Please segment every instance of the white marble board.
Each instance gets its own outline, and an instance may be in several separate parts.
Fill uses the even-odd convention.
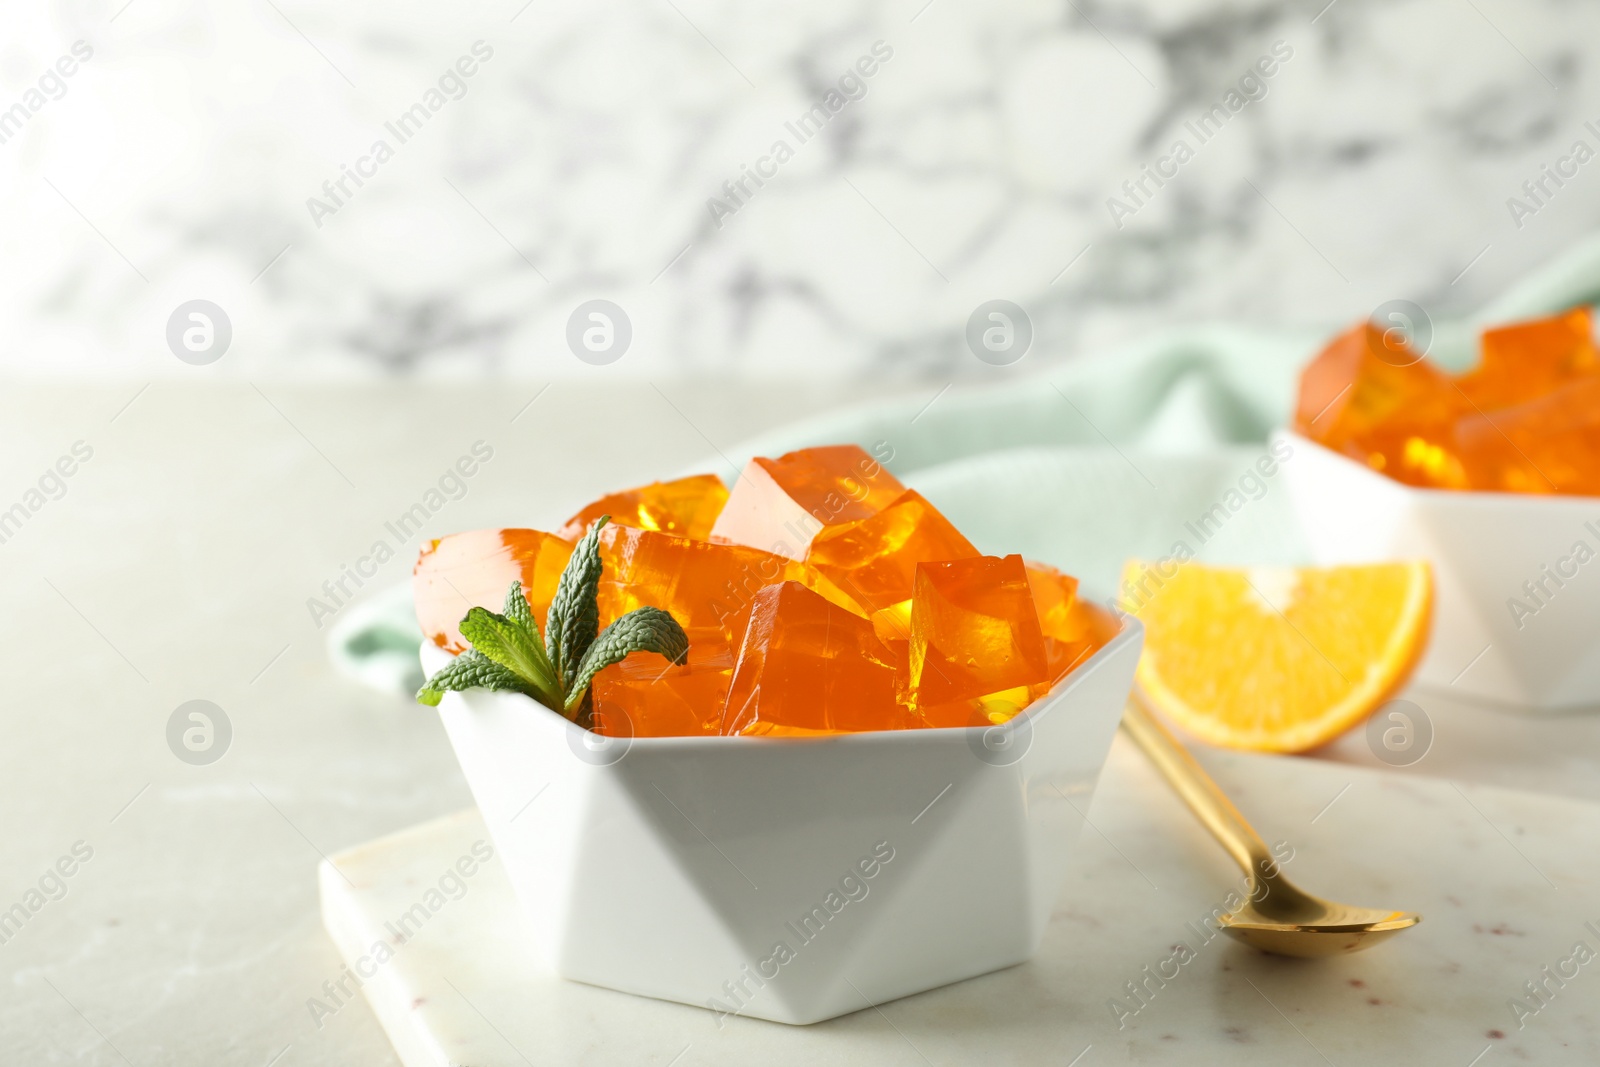
[[[1600,1059],[1600,968],[1572,960],[1576,942],[1600,952],[1600,806],[1517,791],[1377,772],[1306,759],[1207,753],[1206,761],[1268,840],[1293,846],[1287,872],[1313,891],[1352,902],[1418,910],[1424,924],[1368,953],[1321,962],[1289,961],[1260,955],[1198,925],[1237,883],[1237,874],[1131,747],[1119,737],[1083,831],[1087,843],[1036,958],[1025,965],[802,1029],[738,1018],[563,981],[524,963],[516,905],[496,860],[482,865],[401,945],[385,927],[426,897],[444,872],[488,833],[474,809],[342,853],[321,870],[324,919],[351,965],[385,941],[394,952],[361,987],[407,1067],[496,1067],[526,1063],[733,1064],[793,1062],[878,1065],[1183,1063],[1434,1063],[1486,1067],[1502,1062],[1593,1063]],[[1109,1005],[1113,998],[1134,1009],[1124,984],[1144,980],[1143,968],[1172,974],[1135,1013],[1119,1017]],[[1195,951],[1189,963],[1164,965],[1180,941]],[[1544,1003],[1527,999],[1526,981],[1544,981]]]

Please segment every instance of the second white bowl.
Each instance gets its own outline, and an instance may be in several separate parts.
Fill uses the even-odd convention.
[[[1482,701],[1538,712],[1600,707],[1600,498],[1423,489],[1403,484],[1294,433],[1277,432],[1294,450],[1282,467],[1308,543],[1318,564],[1360,563],[1423,557],[1433,564],[1437,595],[1431,643],[1417,674],[1418,683]]]

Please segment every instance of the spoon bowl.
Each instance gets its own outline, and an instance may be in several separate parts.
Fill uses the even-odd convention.
[[[1306,925],[1252,921],[1246,912],[1231,916],[1224,921],[1223,931],[1242,942],[1267,953],[1304,958],[1317,958],[1351,953],[1366,949],[1419,922],[1421,916],[1406,912],[1384,912],[1377,909],[1353,908],[1353,912],[1375,917],[1348,924],[1324,924]]]
[[[1262,882],[1268,890],[1259,903],[1252,900],[1236,911],[1221,918],[1222,931],[1255,948],[1275,954],[1309,958],[1346,954],[1366,949],[1421,921],[1416,913],[1353,906],[1326,901],[1298,889],[1279,875],[1273,882]]]

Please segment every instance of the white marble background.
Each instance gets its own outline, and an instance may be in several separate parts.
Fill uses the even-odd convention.
[[[1167,326],[1219,319],[1335,327],[1394,297],[1417,300],[1438,316],[1470,308],[1571,245],[1600,218],[1600,164],[1585,168],[1519,228],[1505,201],[1571,145],[1600,114],[1593,60],[1600,54],[1600,7],[1550,0],[1077,0],[988,4],[967,0],[816,0],[753,5],[723,0],[506,0],[469,4],[65,0],[33,5],[7,3],[0,49],[0,109],[11,106],[79,39],[95,54],[0,150],[0,369],[36,374],[193,375],[166,350],[164,324],[180,301],[208,297],[229,312],[236,335],[218,375],[336,377],[596,374],[566,351],[563,324],[579,301],[606,296],[634,321],[634,347],[605,373],[641,376],[968,376],[989,371],[965,350],[960,331],[977,302],[1005,296],[1030,310],[1038,335],[1029,363],[1071,357]],[[1120,230],[1105,203],[1279,41],[1294,52],[1253,100]],[[878,40],[894,54],[808,144],[738,211],[716,226],[706,204]],[[494,57],[334,215],[315,225],[306,205],[480,39]]]

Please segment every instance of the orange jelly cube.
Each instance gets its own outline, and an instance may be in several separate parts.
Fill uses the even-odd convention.
[[[1120,625],[1109,612],[1077,597],[1078,580],[1044,564],[1030,562],[1025,565],[1043,636],[1048,670],[1048,683],[1052,685],[1095,652],[1120,630]]]
[[[1486,412],[1530,402],[1586,376],[1600,374],[1600,356],[1592,337],[1592,318],[1589,308],[1581,307],[1562,314],[1484,331],[1481,341],[1480,365],[1459,379],[1459,386],[1479,411]]]
[[[1403,342],[1370,323],[1363,323],[1337,338],[1305,368],[1301,375],[1295,427],[1303,435],[1411,485],[1463,488],[1467,480],[1454,446],[1453,425],[1467,404],[1449,376],[1406,347]]]
[[[905,651],[909,646],[912,599],[908,599],[874,611],[869,617],[875,633],[886,646],[901,645],[901,654],[897,659],[903,659]]]
[[[954,728],[983,727],[1003,724],[1021,712],[1035,699],[1049,689],[1048,684],[1040,683],[1033,686],[1021,686],[974,698],[918,707],[916,713],[920,720],[919,725],[930,728]]]
[[[866,518],[824,527],[813,540],[805,561],[826,576],[871,613],[911,599],[917,563],[976,557],[982,554],[934,506],[914,490],[907,490],[876,514]]]
[[[660,532],[607,524],[599,536],[603,569],[598,592],[600,618],[604,624],[640,606],[654,606],[670,612],[689,636],[691,662],[700,663],[733,643],[736,617],[763,588],[782,581],[798,581],[850,606],[850,600],[804,563],[747,547],[694,540]]]
[[[1474,415],[1461,423],[1459,436],[1475,489],[1547,494],[1552,493],[1600,495],[1600,375],[1578,378],[1546,395],[1510,408]]]
[[[1066,626],[1058,633],[1048,633],[1045,637],[1046,656],[1049,669],[1049,682],[1051,686],[1088,659],[1121,631],[1121,624],[1110,611],[1089,601],[1078,599],[1069,609]]]
[[[1072,629],[1071,612],[1077,601],[1078,580],[1048,565],[1026,560],[1024,566],[1042,632],[1046,637],[1063,636]]]
[[[916,571],[909,652],[909,686],[912,702],[918,708],[971,699],[1004,690],[1045,681],[1049,675],[1042,635],[1024,564],[1018,554],[919,564]]]
[[[788,581],[761,590],[741,618],[743,629],[722,723],[723,734],[786,734],[901,729],[916,725],[906,708],[895,700],[894,670],[869,621],[832,603],[796,582]]]
[[[1003,690],[970,699],[916,707],[926,727],[979,727],[1004,723],[1044,695],[1120,632],[1121,625],[1110,611],[1076,596],[1077,580],[1043,564],[1029,562],[1025,565],[1042,632],[1048,675],[1044,681]],[[872,616],[876,624],[879,613]]]
[[[612,737],[653,737],[711,735],[719,734],[732,671],[727,666],[673,665],[658,655],[638,654],[603,670],[593,679],[594,731]]]
[[[744,545],[797,560],[804,559],[815,535],[829,526],[868,518],[893,502],[905,489],[876,459],[856,445],[840,445],[797,450],[775,459],[756,457],[746,465],[710,532],[711,539],[722,543]]]
[[[610,515],[612,522],[626,526],[668,533],[699,540],[708,539],[713,525],[729,497],[728,490],[716,475],[704,474],[644,486],[607,495],[591,503],[567,520],[556,532],[557,536],[575,542],[603,515]]]
[[[560,577],[573,550],[573,544],[543,531],[512,528],[461,532],[424,544],[413,570],[413,596],[419,624],[427,640],[456,654],[469,647],[457,626],[472,606],[481,606],[496,612],[502,611],[510,583],[520,580],[534,618],[542,625]]]

